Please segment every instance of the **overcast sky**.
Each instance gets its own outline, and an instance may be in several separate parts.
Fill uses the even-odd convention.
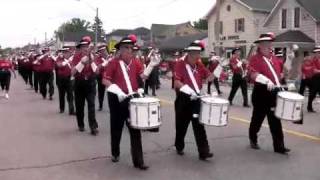
[[[105,32],[109,32],[116,28],[129,29],[143,26],[149,28],[152,23],[175,24],[190,21],[194,21],[205,16],[210,9],[215,4],[215,0],[0,0],[0,12],[1,22],[0,45],[3,47],[13,47],[25,45],[26,43],[41,42],[45,41],[45,31],[49,40],[53,36],[53,32],[64,22],[76,17],[88,20],[92,22],[95,15],[95,8],[99,7],[99,17],[103,20]]]

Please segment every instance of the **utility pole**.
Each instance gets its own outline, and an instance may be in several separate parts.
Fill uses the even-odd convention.
[[[220,23],[220,12],[221,0],[216,0],[216,9],[215,7],[216,13],[215,30],[215,40],[216,40],[215,44],[215,48],[214,48],[216,53],[220,56],[221,55],[220,42],[220,28],[221,30]]]
[[[98,8],[96,8],[96,20],[95,24],[96,22],[95,27],[95,45],[94,43],[95,47],[97,46],[98,38],[98,20],[99,22],[98,13]]]

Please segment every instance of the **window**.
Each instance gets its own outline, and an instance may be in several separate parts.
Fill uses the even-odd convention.
[[[243,18],[239,18],[241,19],[235,19],[235,32],[245,32],[245,19]]]
[[[231,5],[228,5],[227,7],[227,11],[230,12],[231,10]]]
[[[282,9],[281,18],[281,27],[282,29],[286,29],[287,27],[287,9]]]
[[[218,22],[220,23],[219,26],[220,30],[219,28],[219,34],[221,34],[222,36],[223,32],[223,22],[222,21]]]
[[[294,9],[294,28],[299,28],[300,26],[300,8],[298,7]]]

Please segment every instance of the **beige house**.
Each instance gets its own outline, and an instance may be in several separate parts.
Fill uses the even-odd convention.
[[[229,58],[232,50],[234,47],[238,47],[242,49],[243,58],[248,54],[254,42],[260,34],[261,30],[260,28],[262,27],[266,19],[277,2],[277,0],[221,0],[220,9],[220,20],[219,39],[216,39],[215,34],[215,25],[217,12],[216,10],[216,6],[213,7],[206,16],[206,18],[208,21],[208,43],[209,49],[214,50],[218,49],[222,50],[223,56]]]
[[[299,73],[300,66],[306,53],[311,51],[316,44],[319,44],[320,38],[320,13],[319,9],[320,5],[320,0],[279,0],[263,24],[262,31],[273,31],[276,35],[276,39],[274,43],[276,50],[281,48],[285,52],[286,60],[285,66],[289,71],[289,78],[293,79],[297,77]],[[293,51],[293,46],[299,47],[297,50]]]

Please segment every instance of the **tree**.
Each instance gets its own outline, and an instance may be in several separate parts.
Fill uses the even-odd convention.
[[[55,31],[56,36],[60,38],[61,39],[63,39],[64,34],[71,33],[83,33],[92,34],[92,31],[90,31],[90,22],[87,21],[79,18],[74,18],[69,21],[64,23],[59,27],[57,31]]]
[[[199,19],[198,21],[194,21],[193,23],[195,28],[203,30],[208,30],[208,23],[206,19]]]
[[[105,32],[103,28],[103,23],[100,19],[99,17],[95,17],[94,22],[91,27],[91,29],[95,34],[96,28],[97,30],[97,40],[100,41],[102,40],[102,36],[103,38],[105,34]]]

